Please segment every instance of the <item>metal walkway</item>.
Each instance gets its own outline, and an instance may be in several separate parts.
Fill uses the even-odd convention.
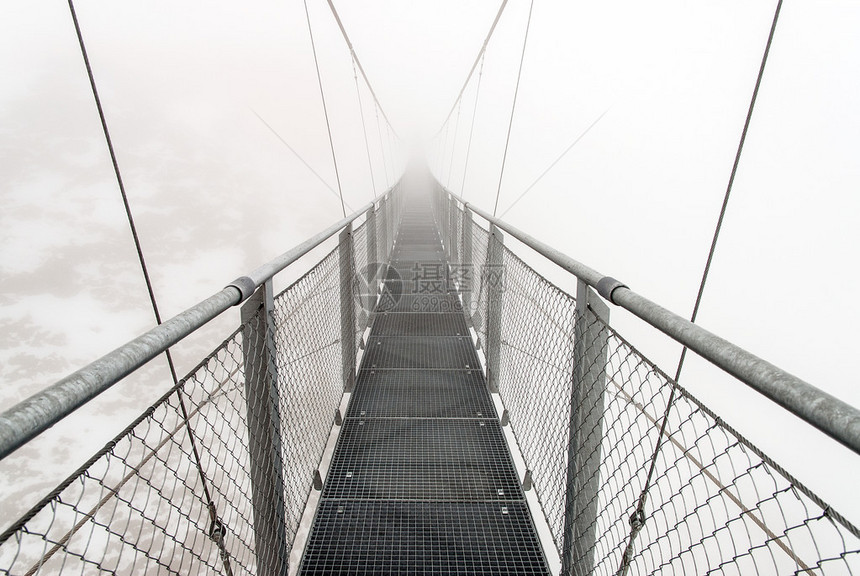
[[[860,454],[860,412],[744,350],[691,323],[450,193],[428,175],[401,181],[371,203],[218,291],[209,298],[0,414],[0,457],[31,459],[31,451],[14,452],[109,387],[236,304],[242,324],[98,452],[22,514],[0,514],[0,575],[85,574],[337,574],[625,574],[860,574],[860,529],[647,359],[610,325],[609,303],[628,310],[761,393],[776,390],[791,411]],[[273,277],[325,242],[338,242],[297,280],[276,294]],[[554,285],[519,255],[527,248],[536,263],[553,263],[576,276],[576,296]],[[532,486],[526,501],[506,440],[513,434]],[[324,484],[317,471],[334,428],[340,428]],[[335,415],[346,391],[352,395],[342,423]],[[502,429],[495,407],[504,405],[508,418]]]
[[[429,199],[413,194],[407,198],[382,297],[377,303],[355,389],[340,433],[299,573],[307,575],[356,574],[550,574],[477,356],[459,300],[448,293],[445,257]]]

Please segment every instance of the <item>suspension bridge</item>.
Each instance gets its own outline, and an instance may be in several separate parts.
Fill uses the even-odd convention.
[[[692,317],[685,319],[497,217],[498,199],[492,213],[444,187],[424,166],[413,167],[369,204],[349,213],[337,178],[343,218],[175,317],[162,321],[74,5],[68,2],[158,326],[0,415],[0,455],[3,459],[142,366],[165,354],[174,380],[170,389],[0,535],[0,574],[106,573],[231,574],[860,574],[860,529],[678,383],[684,358],[671,372],[654,364],[612,326],[611,310],[624,308],[702,358],[860,455],[860,411],[694,323],[782,5],[777,5]],[[241,324],[187,374],[177,374],[170,347],[237,305]],[[332,248],[285,290],[275,293],[274,279],[321,245]],[[535,269],[536,260],[574,277],[576,293],[567,293]],[[450,121],[476,71],[507,2],[503,2],[445,124]],[[328,2],[360,76],[369,82],[333,4]]]

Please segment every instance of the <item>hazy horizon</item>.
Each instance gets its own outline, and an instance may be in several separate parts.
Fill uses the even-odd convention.
[[[596,121],[572,150],[505,216],[505,220],[685,317],[692,307],[776,2],[729,1],[716,5],[669,0],[655,4],[536,3],[498,209],[503,214],[558,155]],[[301,2],[209,3],[204,7],[165,2],[78,0],[76,7],[162,312],[168,318],[210,295],[232,280],[339,219],[341,214],[305,16]],[[784,5],[698,322],[703,326],[855,406],[860,400],[852,359],[858,343],[860,273],[850,256],[860,243],[860,135],[859,4],[835,1]],[[0,259],[0,398],[6,408],[148,329],[154,322],[66,4],[37,1],[0,6],[0,125],[2,196]],[[426,151],[438,180],[488,210],[494,203],[529,2],[511,0],[486,53],[477,109],[474,78],[445,130],[439,131],[498,8],[498,2],[380,2],[338,4],[341,17],[376,92],[403,144],[377,120],[367,86],[360,86],[373,172],[368,164],[350,54],[324,1],[309,4],[345,201],[356,209],[392,183],[415,150]],[[860,510],[853,488],[860,474],[858,457],[696,358],[689,358],[680,383],[856,523]],[[170,376],[159,361],[0,466],[3,510],[16,515],[83,461],[168,388]],[[673,372],[680,347],[622,311],[612,309],[616,329],[668,372]],[[237,315],[230,315],[176,351],[184,373],[236,325]],[[538,268],[570,291],[572,283],[560,270]],[[475,131],[465,167],[469,129],[476,109]]]

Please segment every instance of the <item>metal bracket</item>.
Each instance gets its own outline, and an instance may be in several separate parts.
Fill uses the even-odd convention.
[[[237,289],[240,293],[240,300],[233,305],[239,305],[253,295],[257,288],[255,282],[247,276],[243,276],[238,278],[226,286],[228,287],[232,287]]]
[[[628,286],[618,280],[608,276],[605,276],[598,281],[596,288],[599,295],[613,304],[617,304],[612,297],[614,291],[619,288],[628,288]]]

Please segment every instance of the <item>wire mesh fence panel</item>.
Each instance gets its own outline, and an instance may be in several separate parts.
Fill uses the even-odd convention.
[[[295,536],[313,481],[313,476],[325,448],[343,394],[341,333],[341,272],[338,246],[302,278],[275,298],[273,316],[277,354],[278,392],[281,423],[287,532],[290,543]]]
[[[254,574],[272,566],[285,566],[343,391],[341,343],[341,277],[337,249],[276,298],[269,314],[260,306],[238,330],[172,390],[37,506],[0,537],[0,574],[106,573],[185,573]],[[271,355],[270,362],[257,356]]]
[[[244,399],[242,333],[239,329],[182,382],[149,409],[127,429],[0,537],[0,574],[106,573],[226,573],[229,567],[233,574],[255,573],[251,509],[249,499],[247,433],[243,415]]]
[[[557,288],[537,274],[510,251],[505,248],[502,292],[499,392],[510,414],[512,427],[520,449],[531,471],[537,493],[557,546],[561,547],[564,522],[566,468],[573,357],[575,299]]]
[[[571,377],[575,361],[576,300],[553,286],[509,251],[505,249],[499,391],[510,414],[512,426],[557,547],[572,546],[572,574],[751,574],[860,574],[860,532],[718,418],[589,311],[585,320],[588,329],[601,335],[592,341],[602,348],[582,357],[605,359],[605,365],[592,367],[606,376],[591,383],[600,386],[602,416],[580,419],[591,423],[592,429],[571,431]],[[594,441],[600,461],[591,478],[568,479],[568,444],[572,432]],[[577,549],[579,543],[565,538],[565,527],[584,523],[592,536],[587,549]],[[571,490],[591,482],[595,488],[590,506],[573,509]],[[668,421],[657,451],[663,417]],[[644,501],[643,513],[638,514],[640,500]]]
[[[449,269],[449,290],[453,290],[458,284],[464,283],[471,279],[463,277],[465,270],[461,267],[466,261],[466,256],[463,252],[463,222],[465,215],[463,210],[456,206],[453,210],[453,217],[449,219],[451,230],[448,238],[444,239],[448,255]]]
[[[368,243],[368,227],[366,221],[353,230],[352,236],[353,250],[353,262],[354,272],[351,276],[351,288],[350,292],[353,296],[353,319],[355,346],[358,351],[361,341],[361,337],[367,326],[372,309],[371,296],[375,300],[375,293],[373,289],[373,279],[376,274],[376,263],[369,259]]]
[[[475,330],[478,334],[482,343],[486,343],[486,320],[488,304],[488,290],[489,286],[487,273],[488,269],[489,245],[490,236],[488,230],[473,222],[470,235],[471,239],[471,257],[470,262],[465,262],[463,272],[464,278],[459,291],[464,299],[464,306],[467,316],[471,318]]]
[[[280,573],[288,568],[287,560],[343,395],[348,356],[356,351],[383,271],[361,281],[380,257],[387,260],[402,202],[394,194],[381,199],[372,217],[342,238],[338,246],[291,286],[273,298],[268,281],[242,306],[243,325],[186,377],[95,456],[0,535],[0,574],[95,573],[212,573],[231,574]]]
[[[554,541],[571,574],[860,574],[860,531],[670,379],[596,315],[590,297],[575,299],[550,283],[497,240],[456,202],[434,202],[436,222],[455,261],[449,262],[449,289],[455,288],[481,341],[498,342],[498,373],[493,375]],[[351,370],[371,304],[367,269],[377,257],[384,259],[400,218],[401,200],[389,197],[373,218],[341,238],[340,244],[300,279],[275,297],[260,290],[243,308],[243,325],[129,427],[0,536],[0,574],[115,573],[253,574],[283,572],[344,392],[345,375]],[[440,327],[419,318],[424,335],[409,342],[432,357]],[[389,342],[373,353],[402,356]],[[462,364],[468,369],[478,363],[473,352]],[[391,317],[390,330],[406,320]]]
[[[589,314],[589,321],[606,333],[608,345],[607,384],[602,430],[602,455],[594,553],[596,574],[708,573],[727,574],[855,574],[860,572],[860,532],[853,526],[648,361],[614,331]],[[664,418],[666,423],[662,438],[659,431]],[[641,515],[639,502],[644,501]]]
[[[537,495],[565,568],[572,574],[860,574],[860,531],[711,412],[598,318],[587,304],[578,309],[576,299],[551,284],[507,248],[502,249],[501,274],[493,276],[488,268],[490,233],[476,222],[468,223],[463,208],[455,208],[446,241],[457,242],[457,252],[465,257],[471,252],[476,275],[470,308],[479,337],[486,343],[488,299],[498,299],[493,308],[501,315],[500,362],[497,384],[521,452],[531,473]],[[574,457],[597,465],[574,466],[567,460],[573,437],[577,447],[591,451]],[[576,370],[591,375],[583,380],[589,391],[572,391]],[[593,398],[577,409],[585,414],[571,414],[577,398]],[[437,215],[449,209],[441,198],[434,205]],[[502,282],[502,290],[490,290],[489,282]],[[587,349],[577,353],[577,337]]]

